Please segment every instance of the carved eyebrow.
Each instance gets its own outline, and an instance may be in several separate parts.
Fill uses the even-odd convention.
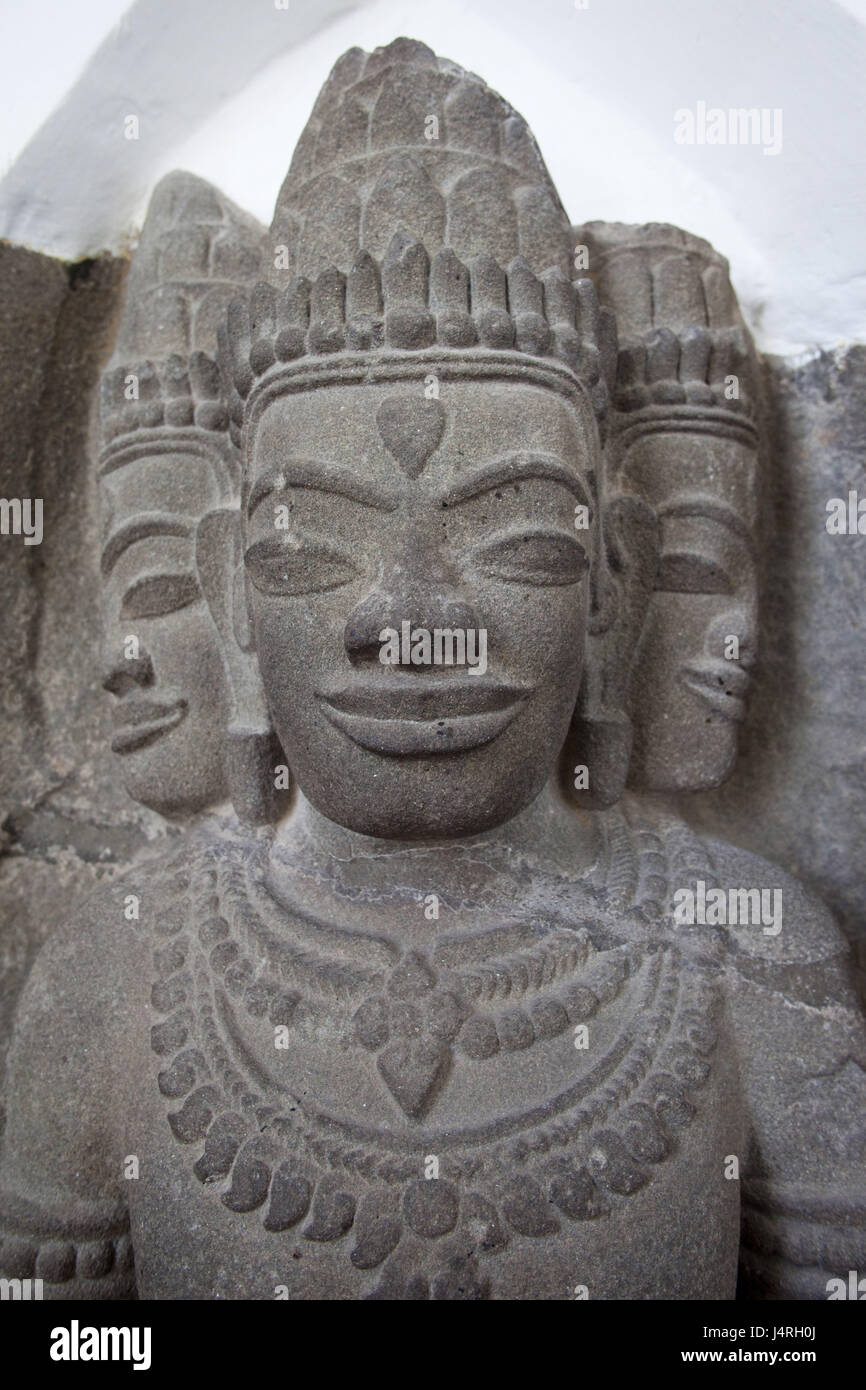
[[[695,517],[709,519],[725,526],[745,542],[750,549],[754,549],[754,541],[751,531],[739,513],[727,502],[713,498],[695,498],[690,500],[670,502],[658,508],[659,518]]]
[[[136,543],[154,536],[162,535],[186,538],[192,538],[196,523],[194,518],[155,512],[142,514],[133,518],[118,529],[107,541],[101,555],[101,571],[103,576],[107,576],[127,548]]]
[[[378,510],[393,511],[397,505],[387,493],[349,471],[330,464],[298,459],[289,461],[282,469],[263,473],[251,487],[247,502],[247,517],[251,517],[256,508],[272,493],[284,490],[291,486],[338,494]]]
[[[584,486],[574,472],[557,455],[540,452],[515,452],[486,462],[467,476],[463,477],[443,494],[440,500],[447,505],[454,505],[470,499],[498,485],[507,485],[519,480],[548,479],[559,483],[573,493],[584,505],[591,506],[590,498]]]

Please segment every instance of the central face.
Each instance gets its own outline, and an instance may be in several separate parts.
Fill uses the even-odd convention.
[[[266,405],[247,444],[245,566],[259,662],[275,726],[302,792],[328,818],[362,833],[393,838],[462,836],[503,822],[530,803],[550,775],[574,709],[582,670],[588,600],[588,571],[596,518],[579,530],[590,500],[585,478],[598,448],[592,424],[578,408],[550,390],[506,382],[442,383],[439,399],[427,399],[420,381],[378,386],[334,386],[276,398]]]

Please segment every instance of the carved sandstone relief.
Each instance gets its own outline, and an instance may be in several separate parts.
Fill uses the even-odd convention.
[[[829,914],[782,871],[739,848],[695,834],[650,791],[714,786],[730,772],[757,637],[753,561],[761,536],[755,358],[719,256],[677,229],[592,229],[591,277],[573,276],[574,234],[525,122],[478,79],[408,39],[342,57],[321,94],[282,187],[259,281],[244,268],[219,330],[219,377],[209,356],[159,358],[137,431],[105,423],[107,609],[115,635],[151,635],[109,678],[121,705],[134,687],[187,706],[133,717],[120,736],[131,793],[171,812],[214,809],[163,858],[141,863],[58,929],[36,966],[18,1016],[1,1178],[5,1268],[45,1279],[53,1297],[522,1299],[711,1297],[822,1296],[827,1280],[862,1257],[864,1040],[843,943]],[[131,282],[126,319],[137,324],[143,290]],[[275,798],[284,765],[292,771],[291,803]],[[107,374],[107,396],[121,414],[117,367]],[[194,226],[177,232],[193,254]]]

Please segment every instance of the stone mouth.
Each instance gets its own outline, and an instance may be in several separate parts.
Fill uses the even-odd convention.
[[[361,747],[387,755],[434,755],[461,752],[490,742],[501,734],[517,714],[519,702],[515,702],[510,708],[481,714],[443,717],[437,720],[402,718],[373,718],[325,708],[325,713],[330,722]]]
[[[150,745],[179,725],[188,713],[188,703],[184,698],[170,704],[139,700],[126,704],[115,712],[115,731],[111,744],[112,752],[121,755],[128,754]]]
[[[339,690],[317,695],[327,720],[362,747],[387,755],[432,755],[460,752],[491,742],[513,721],[529,691],[498,681],[457,677],[428,680],[412,676],[402,679],[384,678],[356,683]]]
[[[318,700],[331,709],[353,715],[384,719],[434,720],[441,717],[468,716],[503,710],[521,702],[529,693],[528,688],[492,679],[460,674],[429,678],[413,675],[358,680],[343,687],[316,692]]]
[[[684,667],[682,674],[683,683],[700,698],[714,713],[731,722],[742,722],[746,715],[746,695],[750,682],[749,673],[732,662],[720,660]]]

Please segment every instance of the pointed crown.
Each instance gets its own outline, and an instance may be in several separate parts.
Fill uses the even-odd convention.
[[[279,196],[270,237],[276,267],[246,300],[231,304],[220,341],[235,440],[255,398],[277,381],[352,380],[369,373],[369,353],[395,367],[414,365],[452,370],[460,358],[466,370],[532,371],[555,387],[585,396],[603,422],[617,357],[613,311],[601,309],[590,279],[572,280],[571,226],[523,117],[478,78],[412,40],[401,39],[369,55],[355,48],[339,60],[319,96]]]
[[[214,359],[199,350],[186,357],[176,354],[155,363],[149,360],[108,368],[102,377],[100,394],[100,406],[104,448],[108,448],[116,438],[140,429],[154,428],[164,425],[176,428],[194,426],[207,431],[226,431],[229,426],[228,412],[223,399],[220,372]]]
[[[575,244],[587,247],[591,275],[602,302],[610,305],[616,314],[619,343],[614,404],[621,417],[655,408],[708,408],[726,413],[746,436],[758,411],[759,363],[731,283],[728,263],[705,239],[668,224],[651,223],[637,226],[596,221],[573,228]],[[736,395],[726,389],[733,375],[739,383]]]
[[[132,266],[113,358],[102,377],[100,403],[103,451],[106,455],[133,441],[124,437],[162,426],[196,428],[210,432],[225,432],[230,424],[215,356],[217,328],[229,302],[260,274],[264,229],[207,182],[189,173],[167,174],[153,193]]]
[[[416,41],[402,38],[368,55],[355,47],[338,60],[324,86],[299,141],[277,202],[270,235],[273,247],[286,247],[285,283],[299,273],[314,279],[331,265],[348,275],[360,248],[382,263],[395,231],[403,227],[434,256],[448,246],[463,260],[487,252],[503,267],[520,254],[536,274],[555,266],[570,275],[572,259],[570,223],[525,119],[480,79]]]

